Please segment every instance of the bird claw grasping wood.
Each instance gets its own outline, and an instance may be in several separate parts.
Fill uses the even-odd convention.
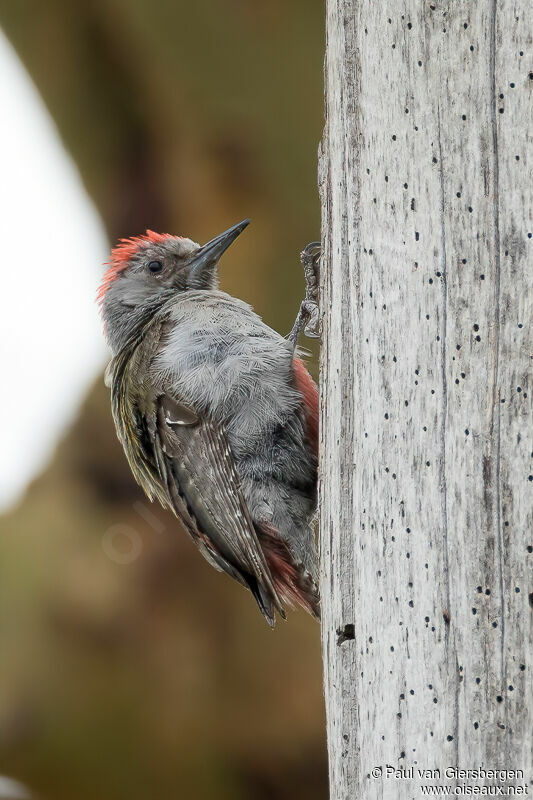
[[[308,244],[300,254],[300,258],[303,268],[306,285],[306,293],[301,305],[293,327],[287,338],[296,346],[302,331],[310,338],[319,338],[319,311],[318,298],[320,274],[321,243],[316,241]]]

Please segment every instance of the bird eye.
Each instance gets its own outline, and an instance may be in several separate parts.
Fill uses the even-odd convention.
[[[162,271],[163,267],[162,263],[159,261],[152,261],[148,264],[148,268],[150,272],[154,274],[158,273]]]

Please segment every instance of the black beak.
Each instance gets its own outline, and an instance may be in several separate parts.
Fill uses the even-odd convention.
[[[245,219],[209,241],[200,248],[193,256],[189,264],[191,284],[203,288],[205,278],[207,274],[214,271],[219,260],[223,254],[248,225],[251,219]]]

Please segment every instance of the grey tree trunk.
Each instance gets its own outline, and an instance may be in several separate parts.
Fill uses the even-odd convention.
[[[477,786],[533,786],[532,572],[533,518],[533,424],[532,107],[532,11],[529,0],[357,0],[327,0],[326,125],[320,171],[323,213],[323,345],[321,363],[321,475],[320,479],[323,645],[332,800],[404,799],[422,797],[421,785]],[[446,768],[477,769],[523,770],[508,777],[446,776]],[[417,770],[441,769],[422,779]]]

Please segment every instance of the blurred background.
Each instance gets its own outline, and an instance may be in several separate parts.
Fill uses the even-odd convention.
[[[290,329],[304,289],[297,255],[306,243],[320,236],[315,157],[322,127],[323,6],[316,0],[0,0],[0,143],[2,267],[0,342],[4,379],[0,400],[3,428],[0,469],[0,774],[24,783],[36,799],[49,800],[299,799],[326,798],[326,757],[318,625],[302,612],[293,612],[271,632],[249,594],[206,564],[172,518],[147,502],[134,483],[114,433],[102,372],[106,359],[94,297],[110,241],[152,228],[204,241],[248,215],[253,223],[221,264],[221,288],[250,302],[269,324],[284,333]],[[11,786],[12,797],[25,795],[5,778],[0,786]]]

